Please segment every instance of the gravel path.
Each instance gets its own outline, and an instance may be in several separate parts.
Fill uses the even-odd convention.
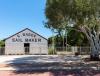
[[[100,61],[96,62],[89,62],[91,61],[87,62],[88,61],[84,62],[79,61],[82,59],[79,57],[68,56],[62,57],[56,55],[54,56],[38,56],[34,55],[36,56],[30,55],[24,55],[22,56],[0,56],[0,68],[13,68],[16,70],[1,70],[0,72],[0,76],[100,76]],[[53,68],[66,67],[70,67],[68,66],[72,67],[76,67],[81,66],[82,68],[82,69],[60,69],[58,70]],[[29,68],[33,68],[31,67],[35,68],[40,67],[52,67],[53,69],[43,70],[44,69],[40,70],[33,70]],[[94,67],[92,66],[99,68],[97,69],[91,68],[91,66]],[[27,67],[31,70],[23,70],[24,68],[28,68]],[[90,67],[90,68],[84,68],[85,67]]]
[[[63,62],[68,61],[66,62],[70,61],[68,62],[73,61],[78,61],[82,59],[80,57],[66,56],[52,55],[40,55],[42,56],[38,55],[11,55],[13,56],[7,55],[2,55],[4,56],[0,56],[0,64],[5,63],[3,64],[16,63],[28,63],[26,62],[31,63],[35,63],[33,62],[37,63],[42,62],[42,63],[47,62],[52,62],[50,63],[55,62]]]

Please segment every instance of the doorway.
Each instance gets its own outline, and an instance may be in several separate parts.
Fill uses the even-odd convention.
[[[30,43],[24,43],[24,48],[25,54],[29,54],[30,50]]]

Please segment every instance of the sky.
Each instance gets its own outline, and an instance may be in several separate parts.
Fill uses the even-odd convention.
[[[44,27],[43,21],[44,23],[46,20],[45,15],[44,11],[45,13],[45,6],[46,0],[0,0],[0,39],[3,39],[8,37],[26,28],[28,28],[45,37],[46,38],[50,37],[52,34],[51,35],[51,30]]]

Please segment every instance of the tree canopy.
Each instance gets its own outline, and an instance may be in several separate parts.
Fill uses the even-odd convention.
[[[51,29],[55,29],[57,31],[65,29],[69,27],[70,26],[71,26],[75,27],[75,31],[76,30],[79,32],[85,33],[84,34],[87,38],[91,47],[91,56],[99,58],[97,57],[99,57],[99,53],[98,52],[100,49],[100,32],[99,34],[100,30],[100,0],[47,0],[46,6],[45,13],[47,19],[46,23],[46,27]]]
[[[79,25],[82,24],[87,20],[89,20],[93,18],[93,17],[96,18],[99,16],[100,6],[100,0],[47,0],[45,12],[47,20],[47,25],[45,25],[49,28],[55,28],[53,29],[61,28],[63,23],[65,22],[65,24],[68,24],[68,22],[72,21],[79,24]]]
[[[78,31],[85,33],[87,36],[88,39],[90,37],[87,35],[89,30],[91,30],[92,34],[94,30],[95,32],[99,33],[99,26],[100,20],[99,22],[100,10],[100,0],[47,0],[45,12],[47,20],[46,23],[46,27],[52,29],[56,29],[58,31],[62,31],[63,28],[68,28],[68,25],[71,26],[71,24],[75,27],[76,27]]]

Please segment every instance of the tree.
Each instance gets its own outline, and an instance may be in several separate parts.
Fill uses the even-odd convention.
[[[66,2],[66,0],[61,0],[61,2],[59,2],[56,0],[52,1],[54,0],[47,0],[45,12],[47,20],[46,23],[45,27],[50,28],[48,29],[54,30],[57,34],[58,32],[58,34],[62,39],[63,37],[63,44],[62,44],[64,48],[64,45],[65,39],[64,39],[67,33],[67,30],[66,30],[68,26],[66,25],[69,23],[66,23],[68,19],[65,15],[66,12],[65,11],[62,7],[60,7],[63,2]],[[66,36],[66,40],[67,41],[67,38]],[[65,4],[64,6],[66,6]],[[68,43],[66,42],[66,44]]]
[[[68,39],[67,43],[72,46],[89,46],[88,40],[87,39],[85,35],[84,34],[84,33],[76,31],[77,30],[70,30],[67,35],[67,41]]]
[[[5,42],[2,40],[0,40],[0,47],[4,47],[5,46]]]
[[[52,42],[52,38],[54,38],[54,40],[55,46],[54,44],[55,48],[58,47],[56,48],[63,47],[63,37],[58,35],[55,36],[51,36],[53,37],[48,38],[48,45],[51,46]],[[64,48],[66,45],[65,44],[66,42],[64,37],[64,42],[65,40],[64,44]]]
[[[76,27],[76,30],[80,32],[83,32],[87,38],[91,47],[91,56],[90,54],[91,59],[96,60],[96,59],[98,60],[99,59],[100,41],[100,36],[99,32],[100,24],[99,26],[100,22],[100,0],[47,0],[46,9],[46,14],[47,22],[46,22],[48,27],[51,28],[58,30],[56,29],[60,28],[60,29],[64,26],[65,29],[66,27],[66,25],[71,24],[75,27]]]

